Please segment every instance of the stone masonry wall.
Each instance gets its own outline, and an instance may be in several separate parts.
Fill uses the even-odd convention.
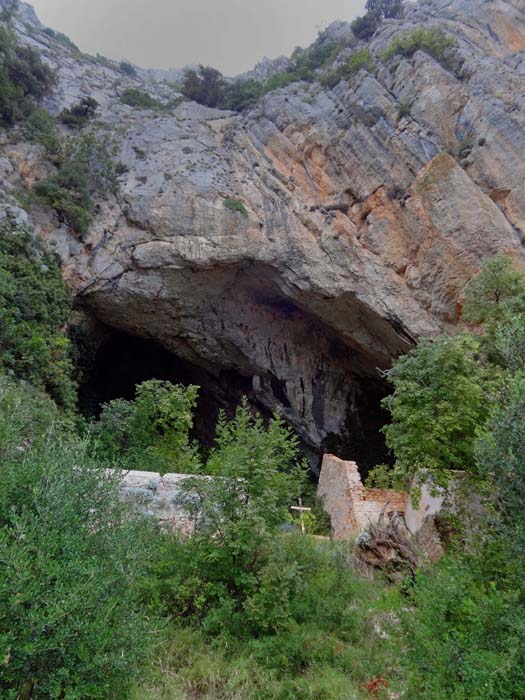
[[[389,513],[395,512],[405,515],[409,501],[409,494],[385,489],[370,489],[363,486],[356,462],[342,460],[332,455],[324,455],[317,492],[323,503],[324,508],[331,518],[333,540],[348,540],[355,536],[369,524],[377,520],[382,512]]]
[[[196,477],[185,474],[167,474],[162,476],[158,473],[139,471],[124,472],[121,485],[121,492],[122,500],[130,505],[139,512],[158,520],[162,527],[172,530],[176,530],[186,534],[191,534],[195,527],[195,522],[188,512],[187,508],[191,495],[182,488],[184,483],[187,479]]]

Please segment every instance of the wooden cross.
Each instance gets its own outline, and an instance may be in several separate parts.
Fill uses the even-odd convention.
[[[291,510],[294,510],[299,512],[300,513],[300,517],[301,531],[304,536],[305,533],[305,527],[303,517],[303,513],[305,512],[309,512],[313,509],[307,507],[303,507],[302,504],[302,500],[300,497],[298,500],[299,505],[297,506],[291,506]]]

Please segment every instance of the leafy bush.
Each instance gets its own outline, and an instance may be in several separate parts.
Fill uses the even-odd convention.
[[[480,272],[469,281],[465,287],[464,292],[466,300],[463,310],[463,316],[466,320],[476,323],[489,323],[498,322],[508,319],[513,313],[525,311],[525,275],[515,267],[515,263],[512,259],[502,255],[498,255],[483,262]]]
[[[434,58],[439,62],[444,63],[446,49],[455,45],[455,40],[446,34],[442,28],[429,28],[419,27],[412,30],[404,31],[394,37],[387,48],[381,55],[381,59],[385,62],[389,61],[396,55],[400,55],[406,57],[411,57],[416,51],[420,50],[425,52]]]
[[[187,485],[192,497],[191,507],[199,524],[196,534],[189,540],[169,542],[168,548],[172,553],[163,555],[160,564],[158,589],[153,591],[153,598],[162,600],[171,614],[189,616],[202,623],[209,632],[229,631],[241,635],[253,628],[270,628],[280,624],[278,609],[270,616],[269,609],[264,621],[251,606],[259,588],[261,573],[268,562],[275,533],[288,518],[288,505],[300,494],[304,468],[298,460],[297,441],[279,418],[274,418],[266,429],[261,417],[253,418],[246,404],[238,409],[234,421],[228,422],[222,414],[217,427],[217,446],[213,449],[207,462],[205,473],[214,477],[189,479]]]
[[[383,404],[391,413],[392,422],[383,429],[388,446],[394,453],[396,461],[390,476],[395,484],[406,487],[418,473],[430,474],[436,486],[448,486],[451,470],[462,470],[475,475],[474,449],[477,429],[484,423],[488,414],[488,377],[477,357],[479,342],[469,335],[453,337],[441,337],[432,342],[424,342],[396,362],[388,377],[394,388],[394,394],[384,399]]]
[[[0,63],[0,125],[11,126],[30,115],[36,105],[51,89],[52,81],[52,72],[41,60],[37,52],[33,49],[19,44],[14,33],[5,27],[0,27],[0,55],[2,59]]]
[[[343,75],[350,77],[362,69],[370,70],[373,66],[373,59],[372,55],[368,49],[364,48],[353,53],[348,60],[343,70]]]
[[[165,107],[148,93],[142,90],[134,88],[127,88],[122,93],[120,97],[121,102],[129,106],[144,109],[159,110]]]
[[[136,398],[132,401],[117,399],[104,406],[98,423],[93,431],[97,442],[96,451],[105,461],[118,464],[121,468],[158,471],[162,473],[170,472],[191,473],[199,470],[199,461],[194,448],[189,442],[189,435],[193,422],[192,413],[196,403],[198,390],[195,386],[184,387],[157,380],[150,380],[139,385],[136,390]]]
[[[98,108],[98,102],[93,98],[82,98],[79,102],[73,105],[69,108],[62,111],[59,118],[62,123],[69,126],[77,128],[81,128],[87,125],[90,121],[94,119]]]
[[[352,22],[351,27],[352,31],[357,38],[364,40],[371,38],[377,30],[380,24],[380,19],[376,16],[372,14],[368,14],[357,18]]]
[[[479,555],[446,560],[428,572],[418,575],[410,613],[403,616],[406,629],[406,652],[402,657],[402,663],[406,670],[406,700],[443,700],[451,698],[459,700],[503,700],[525,697],[525,611],[519,589],[512,590],[499,580],[511,556],[502,540],[492,552],[481,551]]]
[[[234,111],[242,111],[248,109],[256,103],[264,93],[264,85],[259,81],[254,79],[240,80],[238,79],[225,87],[224,107]]]
[[[98,468],[90,456],[87,444],[68,436],[54,424],[38,436],[25,429],[41,419],[42,400],[30,401],[27,391],[20,394],[14,384],[0,382],[0,433],[2,439],[0,514],[0,695],[6,700],[51,700],[69,698],[125,700],[141,659],[145,656],[151,631],[139,605],[138,583],[145,566],[148,548],[145,527],[127,514],[119,500],[117,478]]]
[[[77,52],[80,51],[78,47],[68,36],[61,32],[57,32],[50,28],[46,28],[42,31],[47,35],[52,38],[63,46],[67,48],[71,49]]]
[[[233,213],[240,213],[243,217],[248,218],[248,212],[244,204],[240,200],[233,198],[226,198],[223,203],[226,209]]]
[[[101,138],[92,133],[88,133],[66,140],[61,150],[57,175],[40,181],[34,187],[35,194],[44,202],[56,210],[60,220],[70,226],[81,238],[86,234],[92,219],[93,198],[111,192],[115,194],[118,190],[118,182],[113,161],[114,147],[109,138]]]
[[[126,61],[122,61],[119,65],[119,69],[128,76],[135,77],[137,76],[137,72],[133,65]]]
[[[75,402],[75,389],[72,379],[72,367],[69,357],[69,345],[64,329],[71,310],[71,295],[62,280],[58,261],[45,250],[41,244],[31,238],[28,232],[5,222],[0,225],[0,368],[45,390],[63,407],[71,409]]]
[[[190,69],[185,72],[181,92],[186,98],[194,101],[209,107],[219,107],[224,106],[225,82],[221,73],[217,70],[209,66],[200,65],[197,71]]]
[[[61,147],[61,140],[58,132],[56,120],[48,111],[43,108],[37,107],[24,122],[24,130],[28,139],[34,142],[42,144],[50,156],[55,157],[59,155]]]
[[[366,5],[366,9],[368,14],[375,16],[381,19],[398,18],[403,17],[404,5],[404,0],[367,0]]]

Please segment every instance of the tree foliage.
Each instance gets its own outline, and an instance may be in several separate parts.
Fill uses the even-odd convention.
[[[99,469],[90,456],[88,444],[70,436],[57,424],[43,419],[45,400],[20,389],[13,383],[0,380],[1,491],[0,500],[0,694],[6,700],[53,700],[65,698],[88,700],[126,699],[139,662],[145,656],[151,631],[139,605],[137,584],[145,568],[147,551],[144,526],[136,520],[127,516],[118,498],[118,479]]]
[[[114,161],[114,144],[108,137],[100,137],[93,133],[83,133],[78,136],[68,138],[61,145],[58,157],[58,168],[55,175],[37,182],[34,187],[35,194],[44,202],[55,209],[61,222],[66,223],[82,238],[87,234],[92,218],[95,198],[110,193],[117,194],[118,186]]]
[[[199,462],[195,449],[190,443],[189,434],[193,424],[193,411],[197,399],[198,389],[195,385],[185,387],[158,380],[152,380],[143,383],[137,387],[135,400],[117,399],[104,406],[98,423],[95,427],[95,433],[97,453],[107,461],[116,464],[122,468],[165,472],[191,473],[199,470]]]
[[[62,281],[58,261],[40,244],[31,238],[28,232],[5,221],[0,226],[0,369],[44,389],[63,407],[71,409],[75,402],[75,389],[72,379],[73,368],[69,356],[69,343],[64,331],[71,309],[72,302],[71,294]]]
[[[50,91],[52,83],[52,72],[42,61],[37,51],[27,46],[22,46],[18,41],[13,31],[5,27],[0,27],[0,123],[5,126],[11,126],[29,116],[40,100]]]
[[[399,18],[403,16],[404,8],[404,0],[367,0],[366,5],[367,14],[383,19]]]
[[[502,321],[509,318],[513,313],[525,311],[525,275],[515,267],[513,259],[499,255],[484,261],[478,274],[471,279],[464,289],[466,300],[463,311],[463,318],[473,323],[489,323]]]
[[[463,470],[471,474],[475,471],[474,450],[477,428],[484,423],[488,413],[488,392],[486,375],[477,357],[479,346],[475,339],[467,335],[452,337],[443,337],[431,342],[424,342],[396,362],[388,377],[394,388],[394,393],[385,399],[383,405],[391,412],[392,422],[384,428],[388,447],[393,451],[396,461],[391,477],[397,483],[406,486],[418,475],[430,475],[435,486],[447,486],[451,470]]]

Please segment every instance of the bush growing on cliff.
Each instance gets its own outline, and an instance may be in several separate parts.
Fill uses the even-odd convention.
[[[94,119],[98,108],[98,102],[93,98],[89,97],[87,98],[82,98],[78,103],[74,104],[69,108],[63,110],[60,115],[59,118],[62,123],[68,126],[79,129],[87,125],[90,121]]]
[[[139,603],[138,586],[147,558],[146,531],[141,523],[127,516],[118,498],[118,481],[93,463],[87,444],[66,435],[65,430],[48,418],[54,411],[44,409],[45,399],[0,378],[0,429],[1,445],[0,478],[2,485],[0,493],[0,695],[5,700],[50,700],[69,698],[126,700],[129,686],[148,650],[151,630]]]
[[[182,93],[186,98],[194,101],[209,107],[220,107],[224,105],[224,101],[225,83],[222,74],[217,70],[209,66],[200,65],[197,71],[192,69],[187,70],[184,75],[182,87]]]
[[[71,311],[71,294],[62,281],[58,261],[40,244],[31,238],[28,232],[5,221],[0,226],[0,368],[45,390],[63,407],[71,409],[75,401],[75,389],[72,377],[72,366],[69,356],[69,345],[64,329]]]
[[[34,187],[35,194],[44,202],[56,210],[60,220],[70,226],[82,238],[87,232],[92,219],[93,199],[98,196],[107,195],[108,192],[116,194],[118,185],[113,159],[115,147],[109,139],[98,137],[90,132],[66,140],[61,147],[57,174],[51,177],[40,181]]]
[[[348,60],[343,70],[343,75],[346,77],[350,77],[362,69],[370,70],[373,65],[373,59],[372,55],[368,49],[364,48],[355,52],[354,52]]]
[[[525,275],[515,267],[515,263],[512,259],[502,255],[498,255],[483,262],[480,272],[469,281],[464,290],[466,301],[463,311],[463,317],[469,322],[490,324],[507,320],[515,313],[525,312]]]
[[[445,54],[447,49],[454,46],[456,42],[453,37],[448,36],[442,28],[429,28],[419,27],[415,29],[404,31],[394,37],[389,45],[381,55],[381,60],[387,62],[397,55],[407,57],[411,57],[416,51],[421,50],[428,54],[442,64],[445,60]]]
[[[61,148],[61,141],[57,126],[56,120],[48,111],[43,108],[37,107],[32,113],[24,122],[24,130],[26,135],[29,140],[43,145],[49,155],[55,160],[59,155]]]
[[[11,126],[29,116],[38,103],[51,89],[52,79],[52,72],[42,61],[37,51],[18,42],[15,34],[8,28],[0,27],[0,123],[5,126]]]
[[[367,13],[382,19],[386,19],[399,18],[403,16],[404,8],[404,0],[367,0],[366,5]]]
[[[121,93],[120,100],[122,103],[132,107],[155,110],[163,109],[163,105],[148,93],[142,90],[134,88],[127,88]]]
[[[224,202],[224,207],[233,213],[240,213],[243,217],[248,218],[248,212],[244,204],[240,200],[233,198],[225,198],[223,204]]]

